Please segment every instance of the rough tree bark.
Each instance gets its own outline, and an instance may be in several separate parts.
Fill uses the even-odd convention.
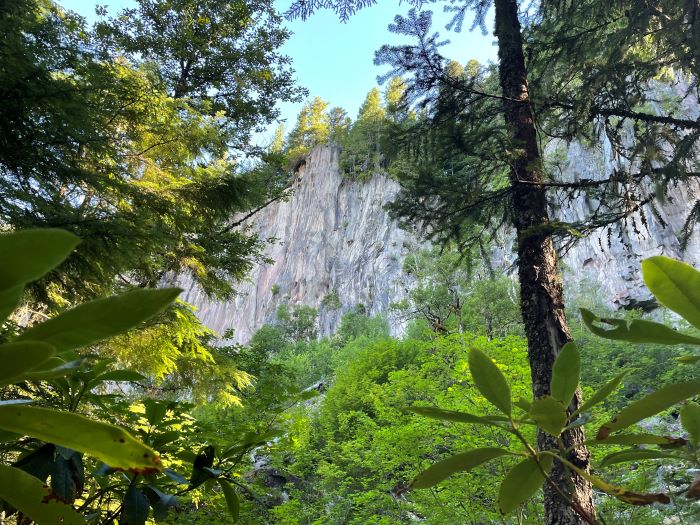
[[[495,0],[495,32],[498,42],[499,71],[506,122],[512,134],[514,149],[510,152],[513,220],[518,240],[518,261],[521,292],[521,310],[528,342],[528,352],[535,399],[549,394],[553,363],[562,346],[571,339],[564,309],[563,292],[559,274],[556,251],[547,227],[549,222],[545,189],[536,183],[542,182],[542,164],[528,88],[517,0]],[[564,492],[568,493],[579,510],[593,518],[595,511],[591,485],[580,476],[565,469],[560,463],[555,463],[550,477]],[[544,485],[545,521],[547,525],[576,525],[587,522],[550,486]],[[566,446],[577,445],[567,459],[583,469],[589,469],[589,453],[585,447],[583,429],[577,428],[563,434]],[[555,439],[541,431],[538,435],[539,449],[557,448]],[[582,401],[578,391],[569,410],[575,410]]]

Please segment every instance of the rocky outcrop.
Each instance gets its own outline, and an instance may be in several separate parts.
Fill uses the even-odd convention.
[[[383,208],[398,192],[398,183],[382,175],[376,175],[365,181],[353,181],[341,176],[338,165],[338,148],[331,146],[318,146],[311,152],[297,174],[292,195],[287,201],[273,204],[255,215],[253,226],[262,239],[274,238],[266,253],[275,263],[256,267],[251,273],[247,282],[238,287],[238,296],[229,302],[210,302],[187,278],[178,283],[186,289],[183,299],[197,306],[200,318],[211,328],[222,334],[226,328],[234,328],[236,341],[246,341],[262,324],[272,320],[279,304],[306,304],[319,309],[319,332],[326,336],[337,328],[342,314],[361,304],[370,315],[387,312],[391,302],[404,299],[409,284],[402,272],[402,263],[405,256],[421,244],[415,236],[397,227]],[[400,334],[403,330],[403,322],[396,320],[390,323],[393,334]]]
[[[199,317],[210,327],[220,333],[234,327],[236,341],[245,342],[263,324],[272,320],[279,304],[306,304],[319,309],[319,327],[321,335],[331,334],[338,326],[343,313],[361,303],[369,314],[388,313],[390,304],[404,298],[412,285],[401,270],[405,256],[425,244],[412,233],[398,228],[383,208],[399,190],[397,182],[378,174],[365,181],[353,181],[341,176],[338,165],[338,149],[331,146],[319,146],[312,151],[299,171],[290,200],[271,205],[254,216],[252,225],[262,238],[274,238],[266,253],[274,263],[257,266],[251,273],[247,282],[240,284],[238,296],[228,302],[211,302],[186,278],[179,283],[186,289],[183,299],[197,306]],[[658,209],[658,217],[646,209],[646,226],[637,218],[638,233],[631,225],[598,231],[563,252],[563,266],[566,290],[593,292],[611,307],[628,307],[647,304],[651,297],[643,286],[639,270],[641,259],[658,253],[684,259],[694,264],[700,263],[700,242],[695,238],[686,253],[681,253],[678,233],[689,210],[700,193],[698,186],[679,187],[672,190],[669,200]],[[558,146],[564,156],[563,173],[571,179],[601,177],[619,167],[609,145],[602,141],[599,147],[588,149],[577,143]],[[592,203],[579,199],[565,206],[552,208],[552,214],[562,221],[576,221],[589,214]],[[506,235],[504,245],[494,251],[494,264],[503,268],[512,268],[514,254]],[[400,318],[389,318],[392,333],[399,336],[405,328]]]

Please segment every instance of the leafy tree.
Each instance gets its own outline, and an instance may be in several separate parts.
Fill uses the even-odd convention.
[[[520,322],[517,299],[512,281],[507,278],[496,278],[477,268],[469,267],[457,251],[434,249],[430,251],[423,250],[407,257],[404,263],[404,272],[416,281],[415,287],[410,291],[408,300],[394,306],[397,310],[410,318],[418,318],[424,320],[432,331],[439,333],[468,332],[485,335],[490,338],[501,337],[519,332]]]
[[[0,24],[7,45],[2,46],[2,62],[9,65],[0,73],[0,97],[11,110],[0,115],[0,196],[0,220],[5,228],[57,226],[76,232],[84,241],[63,267],[30,287],[35,298],[47,304],[100,294],[126,283],[152,287],[170,273],[189,273],[207,293],[223,298],[232,292],[231,282],[241,277],[254,261],[261,259],[261,241],[229,223],[232,215],[263,203],[278,186],[269,182],[275,170],[259,168],[243,174],[234,149],[243,149],[250,133],[275,116],[275,98],[266,96],[272,89],[283,99],[295,99],[297,92],[290,82],[285,58],[275,53],[286,33],[277,28],[279,21],[264,4],[223,8],[231,3],[200,2],[194,28],[192,8],[166,2],[146,2],[117,20],[101,22],[93,32],[86,28],[82,19],[45,0],[13,0],[2,5]],[[178,87],[173,79],[176,55],[194,67]],[[216,34],[222,48],[206,48],[204,31]],[[227,88],[222,87],[234,73],[242,81]],[[251,14],[242,26],[237,14]],[[255,149],[245,148],[247,154],[256,155]]]

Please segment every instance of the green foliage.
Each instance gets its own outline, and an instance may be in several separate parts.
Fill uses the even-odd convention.
[[[175,289],[137,290],[112,298],[96,300],[76,307],[26,329],[11,341],[2,345],[2,351],[9,360],[14,361],[13,352],[26,351],[5,381],[19,383],[54,376],[64,383],[75,367],[68,360],[73,351],[126,331],[155,315],[169,304],[181,290]],[[155,473],[162,470],[161,460],[156,452],[120,427],[86,418],[80,415],[48,408],[26,406],[27,399],[4,400],[0,408],[0,430],[48,442],[68,451],[67,455],[55,458],[50,454],[46,460],[54,464],[50,497],[57,493],[59,500],[72,502],[78,494],[66,499],[66,490],[60,487],[60,475],[65,475],[65,460],[75,460],[82,472],[82,459],[76,453],[87,453],[108,463],[112,468],[127,470],[135,475]],[[77,243],[75,237],[65,232],[48,230],[2,234],[0,244],[11,251],[2,253],[13,256],[13,262],[0,267],[0,280],[4,288],[18,290],[17,300],[30,280],[37,279],[65,259]],[[63,504],[45,506],[45,485],[22,471],[35,463],[27,463],[26,458],[12,466],[2,466],[2,494],[21,512],[42,523],[57,523],[63,519],[71,523],[84,522],[73,509]],[[22,494],[14,496],[7,492],[12,483],[25,488]],[[101,380],[119,379],[118,374],[102,374]],[[46,448],[39,448],[34,453],[41,469],[40,456]],[[28,261],[23,270],[19,270],[22,261]],[[47,242],[26,242],[31,239]],[[33,363],[26,357],[34,357]]]
[[[321,303],[326,309],[331,310],[338,310],[343,306],[338,293],[337,290],[334,290],[329,293],[322,299]]]
[[[287,154],[293,163],[307,155],[314,146],[325,143],[329,138],[331,131],[331,119],[327,111],[329,103],[316,96],[312,101],[305,104],[298,115],[296,124],[290,133],[287,139]]]
[[[205,292],[220,298],[232,294],[231,283],[242,277],[254,261],[261,259],[261,241],[229,223],[230,216],[266,202],[280,187],[264,164],[245,171],[239,158],[259,158],[261,153],[247,144],[251,134],[276,117],[275,100],[295,100],[300,92],[294,88],[285,58],[276,52],[287,36],[271,4],[212,0],[197,2],[144,0],[115,19],[103,19],[91,30],[83,19],[46,0],[13,0],[4,3],[0,18],[0,32],[6,36],[0,59],[8,66],[0,74],[0,92],[11,100],[12,110],[0,116],[0,218],[7,229],[59,227],[73,231],[83,242],[66,262],[30,285],[33,298],[51,306],[112,293],[124,282],[155,287],[168,272],[189,273]]]
[[[453,248],[421,250],[406,257],[403,270],[408,277],[416,281],[405,303],[393,305],[394,309],[408,318],[425,322],[432,331],[438,333],[451,333],[457,331],[467,331],[486,335],[491,338],[521,333],[521,315],[519,309],[519,299],[513,283],[508,277],[495,277],[485,268],[481,268],[468,259],[464,259]]]

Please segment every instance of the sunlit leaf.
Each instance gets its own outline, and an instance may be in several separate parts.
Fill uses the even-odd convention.
[[[17,509],[40,525],[83,525],[85,522],[82,516],[75,511],[72,507],[60,501],[42,481],[31,475],[18,469],[0,464],[0,498]]]
[[[0,406],[0,429],[28,436],[92,455],[103,461],[111,467],[144,473],[161,470],[160,459],[156,453],[133,437],[123,429],[106,423],[94,421],[77,414],[23,405]]]
[[[436,463],[416,476],[410,484],[411,488],[421,489],[431,487],[442,481],[453,474],[460,472],[466,472],[486,462],[501,456],[512,455],[513,453],[503,449],[491,447],[472,450],[467,452],[456,454]]]
[[[534,495],[542,486],[545,480],[544,472],[548,473],[552,465],[552,456],[541,456],[537,461],[532,456],[515,465],[507,474],[500,486],[498,498],[498,504],[500,512],[505,515],[510,513]]]
[[[505,378],[492,359],[479,349],[472,348],[469,354],[469,367],[474,383],[484,397],[501,411],[510,416],[512,411],[511,398],[511,389]]]
[[[548,396],[535,400],[532,404],[530,411],[530,416],[537,424],[541,429],[554,436],[559,436],[565,425],[567,420],[566,407],[559,401],[551,397]]]
[[[572,341],[563,346],[553,365],[551,384],[551,396],[556,399],[562,402],[564,406],[568,406],[573,398],[579,383],[581,362],[580,358],[580,354],[577,347]]]
[[[659,302],[680,315],[697,328],[700,328],[700,273],[689,264],[662,256],[655,256],[642,261],[642,274],[646,285]]]
[[[80,239],[67,231],[58,229],[29,229],[8,233],[0,234],[0,291],[5,291],[38,279],[63,262],[79,243]]]
[[[33,340],[46,342],[54,346],[59,353],[87,346],[127,331],[161,311],[175,299],[182,290],[175,288],[148,290],[140,289],[131,291],[118,296],[101,299],[82,304],[44,322],[34,325],[19,336],[15,341],[24,341]]]
[[[674,384],[662,388],[626,406],[614,419],[601,427],[598,433],[598,439],[605,439],[611,432],[625,428],[669,408],[677,403],[695,395],[700,394],[700,381],[692,381]]]

